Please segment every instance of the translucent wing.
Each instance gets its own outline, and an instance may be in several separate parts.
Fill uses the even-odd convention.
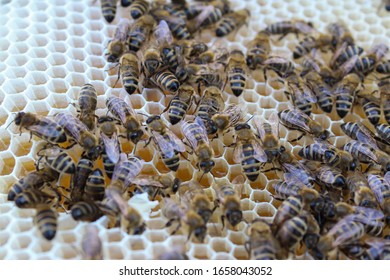
[[[128,33],[130,26],[130,20],[129,20],[126,18],[121,18],[121,20],[119,22],[115,31],[114,38],[114,40],[125,42],[127,39]]]
[[[389,184],[390,186],[390,171],[389,171],[385,174],[384,179],[386,180],[387,184]]]
[[[295,178],[300,181],[305,185],[311,185],[311,181],[314,180],[314,179],[311,174],[304,165],[298,162],[298,163],[295,164],[283,163],[283,167],[291,174],[291,176],[297,177]]]
[[[200,117],[196,117],[194,122],[184,122],[182,127],[182,131],[186,138],[190,143],[193,149],[197,149],[195,148],[197,147],[199,142],[201,141],[205,143],[209,143],[207,132],[206,128],[201,118]]]
[[[380,220],[384,218],[384,213],[381,211],[376,209],[365,207],[359,206],[355,206],[355,212],[364,216],[369,219],[374,220]]]
[[[104,144],[105,150],[106,153],[111,162],[116,164],[119,160],[120,154],[120,150],[119,141],[116,133],[113,134],[111,138],[106,135],[107,134],[101,133],[101,138]]]
[[[298,177],[295,174],[291,173],[287,173],[289,172],[285,173],[284,174],[284,179],[287,184],[290,185],[298,186],[302,188],[305,187],[312,187],[312,185],[311,184],[307,185]]]
[[[252,143],[254,151],[254,153],[253,155],[255,159],[261,162],[267,162],[267,156],[260,143],[257,139],[253,139],[251,143]]]
[[[234,149],[233,154],[233,161],[236,163],[241,163],[241,162],[243,158],[243,147],[241,142],[239,143],[237,143]]]
[[[365,234],[364,225],[358,222],[353,221],[349,216],[346,216],[346,217],[340,220],[336,225],[331,228],[328,234],[332,235],[336,237],[333,243],[333,246],[337,247],[338,246],[345,243],[350,243],[354,241],[359,239]],[[344,229],[348,228],[348,230]]]
[[[30,130],[33,134],[46,137],[47,138],[52,138],[50,137],[61,135],[59,134],[64,132],[63,131],[61,127],[55,122],[46,117],[36,116],[40,121],[40,123],[35,125],[28,126],[28,130]],[[41,128],[45,127],[44,128],[44,129]]]
[[[372,148],[377,149],[378,149],[378,147],[376,143],[375,136],[362,122],[357,122],[357,124],[361,132],[362,133],[357,133],[357,140],[359,140],[361,142],[371,146]]]
[[[171,130],[167,129],[165,136],[169,138],[170,139],[170,143],[174,150],[178,151],[179,152],[183,152],[187,149],[186,148],[184,144]]]
[[[195,30],[197,30],[210,15],[216,8],[214,6],[210,5],[206,6],[204,6],[201,8],[202,10],[200,14],[194,19],[195,23]]]
[[[170,46],[173,42],[173,37],[168,25],[166,21],[165,20],[161,20],[156,28],[154,32],[156,39],[159,45],[169,44]]]
[[[271,56],[273,57],[270,57],[264,61],[265,66],[266,65],[273,64],[283,64],[291,62],[287,59],[283,57],[275,56]]]
[[[298,20],[294,22],[294,24],[295,28],[299,30],[301,32],[305,34],[311,33],[316,31],[315,28],[310,25],[306,22],[301,20]]]
[[[289,112],[288,118],[287,120],[296,126],[305,131],[309,133],[311,132],[309,126],[307,125],[310,121],[310,117],[305,114],[301,111],[297,109],[290,109]]]
[[[377,200],[382,207],[385,199],[384,195],[384,191],[385,192],[390,190],[390,185],[384,179],[382,182],[382,177],[381,177],[378,175],[372,174],[368,174],[367,177],[370,189],[372,190]]]
[[[83,131],[88,131],[88,128],[77,118],[72,115],[63,113],[59,113],[55,115],[55,121],[66,130],[70,136],[71,136],[77,141],[81,140],[80,139],[80,133]]]
[[[136,114],[132,107],[128,104],[122,99],[117,97],[111,97],[106,100],[106,104],[108,109],[112,115],[121,120],[122,123],[125,123],[126,121],[127,116],[136,116]]]
[[[151,176],[149,175],[138,175],[137,177],[132,180],[132,183],[137,185],[144,186],[150,186],[160,188],[167,188],[163,184]]]
[[[338,48],[336,50],[331,59],[330,64],[331,66],[335,65],[336,62],[339,57],[346,49],[348,45],[348,43],[347,42],[343,42],[343,44]]]
[[[158,132],[152,131],[153,136],[156,144],[159,148],[161,152],[164,156],[168,158],[172,158],[175,154],[175,151],[173,147],[170,142],[170,141],[160,134]]]
[[[246,109],[241,108],[244,106],[235,104],[230,104],[222,113],[218,114],[215,115],[216,118],[219,115],[228,117],[229,123],[226,127],[226,129],[227,129],[234,126],[244,117],[246,113]]]
[[[351,72],[355,66],[356,62],[358,61],[359,57],[358,55],[355,55],[353,56],[340,66],[340,70],[342,70],[343,75],[345,75]]]
[[[288,85],[290,88],[296,99],[300,101],[306,101],[313,102],[313,103],[317,102],[317,99],[313,92],[311,90],[305,83],[301,82],[299,85],[294,83],[288,83]]]

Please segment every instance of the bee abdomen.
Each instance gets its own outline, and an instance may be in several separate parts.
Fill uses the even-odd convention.
[[[306,103],[300,101],[296,101],[295,103],[297,108],[303,112],[307,115],[310,116],[310,115],[312,111],[312,104],[308,102]]]
[[[340,118],[344,118],[350,111],[354,100],[353,96],[352,96],[347,93],[348,94],[338,94],[336,97],[336,111]]]
[[[177,171],[179,166],[179,163],[180,159],[177,153],[175,153],[175,155],[173,157],[167,158],[166,157],[162,155],[162,157],[163,161],[167,168],[168,168],[173,171]]]
[[[229,76],[230,86],[232,91],[235,96],[240,96],[245,89],[246,85],[246,79],[242,69],[240,70],[235,70],[233,73],[229,74]]]
[[[216,36],[218,37],[222,37],[227,35],[233,31],[236,27],[236,23],[232,20],[229,18],[225,18],[221,20],[221,21],[218,25],[217,29],[216,30]]]
[[[377,104],[366,99],[364,100],[363,109],[367,117],[372,124],[375,125],[379,122],[381,112],[380,111],[380,106]]]
[[[128,70],[130,71],[122,72],[122,79],[123,85],[125,89],[129,94],[133,94],[138,88],[138,86],[139,80],[138,80],[136,71],[132,70]]]
[[[180,84],[176,77],[170,72],[166,71],[164,71],[156,74],[156,80],[159,85],[165,90],[171,92],[176,92],[178,89]]]
[[[95,169],[89,176],[86,183],[85,190],[85,197],[89,200],[97,200],[99,201],[103,199],[105,192],[105,182],[103,174],[101,170],[99,169]]]
[[[116,1],[106,0],[102,0],[101,3],[101,7],[103,16],[108,23],[110,23],[114,20],[116,12]]]
[[[333,102],[332,97],[328,95],[328,90],[322,86],[319,86],[319,90],[322,94],[318,96],[317,95],[317,100],[318,104],[324,112],[329,113],[332,111],[333,106]]]
[[[96,220],[102,216],[103,214],[95,203],[82,201],[77,203],[72,206],[71,210],[71,214],[74,220],[79,221],[77,220],[83,221],[87,221],[92,222]]]
[[[129,41],[128,46],[129,44],[129,50],[132,51],[137,52],[145,41],[146,40],[146,36],[143,34],[139,32],[132,35],[129,37]]]
[[[388,101],[385,101],[383,107],[383,111],[386,122],[390,125],[390,100],[386,100]]]
[[[139,18],[147,12],[149,8],[149,4],[147,1],[143,0],[136,0],[131,4],[130,9],[130,14],[133,19],[137,19]]]
[[[63,152],[57,156],[52,158],[53,157],[47,157],[46,160],[50,167],[57,171],[61,173],[73,174],[75,172],[76,168],[72,158],[67,154],[67,153]]]
[[[56,233],[57,225],[57,218],[56,213],[48,206],[38,210],[36,215],[34,219],[34,221],[38,227],[38,228],[41,233],[47,240],[51,240],[55,237]]]
[[[252,255],[253,255],[252,259],[257,260],[275,260],[276,258],[275,253],[275,249],[269,244],[260,244],[262,245],[258,248],[255,248],[251,251],[253,251]]]
[[[185,103],[180,101],[181,100],[173,100],[170,108],[168,111],[168,116],[170,121],[172,125],[174,125],[181,121],[186,113],[188,109],[188,104]]]
[[[367,57],[363,57],[359,59],[355,64],[354,70],[357,72],[361,72],[364,74],[366,74],[370,72],[374,69],[375,65],[375,59]]]
[[[376,69],[377,72],[383,74],[389,74],[390,72],[390,60],[386,60],[388,61],[385,61],[379,64],[378,65]]]
[[[107,155],[105,151],[102,154],[102,159],[105,172],[108,178],[109,177],[111,179],[113,175],[115,166],[115,163],[112,162]]]
[[[243,150],[244,158],[241,163],[244,172],[248,179],[252,181],[255,181],[258,177],[260,173],[260,162],[256,159],[253,156],[254,152],[252,144],[244,144],[243,146]]]

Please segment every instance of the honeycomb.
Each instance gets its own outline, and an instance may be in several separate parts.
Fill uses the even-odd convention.
[[[145,90],[140,94],[128,95],[119,83],[113,88],[117,78],[116,71],[107,71],[107,64],[104,55],[106,46],[113,34],[119,15],[128,17],[128,8],[118,9],[114,24],[107,24],[102,17],[99,2],[70,0],[34,1],[25,0],[3,1],[1,5],[0,30],[0,140],[0,259],[81,259],[80,244],[87,223],[74,221],[70,215],[63,213],[59,215],[58,230],[55,239],[49,242],[42,238],[32,221],[35,210],[16,208],[13,202],[7,202],[8,188],[17,180],[33,170],[38,143],[26,133],[19,135],[18,128],[14,125],[7,126],[14,118],[15,113],[21,111],[31,112],[46,116],[62,111],[76,112],[71,103],[76,103],[81,86],[91,82],[98,91],[98,115],[106,114],[105,99],[109,96],[119,96],[130,102],[137,111],[149,114],[160,114],[173,96],[165,96],[157,90]],[[301,19],[313,22],[316,28],[321,31],[329,23],[342,20],[349,26],[358,44],[367,49],[376,41],[387,43],[390,35],[390,18],[384,9],[377,11],[380,1],[352,0],[339,1],[335,0],[314,1],[308,0],[230,0],[233,9],[248,8],[251,12],[250,22],[235,34],[219,40],[206,31],[201,35],[203,40],[211,44],[217,42],[230,48],[238,48],[246,51],[245,46],[257,32],[273,22],[289,19]],[[203,244],[187,241],[185,236],[180,234],[170,235],[171,230],[165,227],[166,221],[157,205],[149,216],[145,233],[140,236],[132,236],[122,233],[119,228],[107,229],[107,219],[103,217],[94,223],[99,228],[99,235],[103,243],[103,254],[105,259],[153,259],[163,252],[177,246],[185,248],[190,259],[248,259],[244,246],[246,239],[245,231],[246,223],[240,223],[236,230],[222,230],[219,222],[214,217],[208,225],[208,234]],[[252,72],[247,88],[239,99],[228,93],[223,93],[227,103],[245,102],[249,115],[257,114],[267,117],[273,112],[286,109],[288,104],[281,84],[271,81],[265,83],[260,73]],[[271,196],[270,185],[277,176],[272,172],[260,175],[255,182],[245,181],[241,204],[246,222],[261,217],[272,220],[280,203]],[[202,186],[209,186],[213,181],[212,176],[231,180],[241,173],[241,167],[232,160],[233,148],[224,148],[221,140],[213,140],[212,145],[216,154],[216,168],[201,180]],[[342,120],[333,116],[326,116],[318,109],[314,109],[313,117],[337,136],[333,140],[335,145],[339,147],[348,139],[341,134],[340,124],[349,121],[357,121],[365,116],[359,108]],[[141,173],[148,174],[167,173],[158,155],[149,147],[137,152],[146,161]],[[183,160],[177,173],[182,180],[199,179],[201,175],[190,162]],[[283,40],[273,42],[273,51],[290,54],[297,41],[294,35],[289,35]],[[294,148],[285,140],[297,137],[297,132],[288,132],[284,127],[280,127],[281,142],[288,148]],[[224,136],[225,146],[233,141],[230,134]],[[293,150],[309,141],[304,137]],[[171,128],[180,136],[180,124]],[[212,189],[206,188],[207,195],[214,196]],[[123,146],[124,151],[131,151],[132,146]]]

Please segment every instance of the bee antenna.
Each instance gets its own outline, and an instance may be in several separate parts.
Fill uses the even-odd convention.
[[[200,176],[199,182],[200,182],[205,174],[205,173],[204,171],[201,177]]]
[[[247,123],[251,120],[253,119],[254,115],[253,115],[246,121],[244,122]]]
[[[147,117],[151,117],[150,116],[141,112],[137,112],[137,114]]]

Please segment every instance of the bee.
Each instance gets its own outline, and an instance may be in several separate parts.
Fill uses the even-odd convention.
[[[162,59],[159,50],[155,47],[151,46],[147,48],[143,54],[143,59],[141,71],[143,73],[147,76],[151,76],[151,75],[155,74],[162,64]]]
[[[260,141],[256,137],[248,123],[240,123],[235,126],[235,145],[233,153],[233,159],[236,163],[240,163],[244,173],[250,181],[255,181],[260,173],[260,167],[261,163],[267,162],[267,156],[261,145]]]
[[[146,123],[151,131],[152,136],[149,141],[153,140],[157,148],[164,163],[169,169],[173,171],[177,171],[179,164],[179,154],[186,150],[185,146],[181,140],[170,130],[167,127],[162,120],[159,115],[154,115],[147,119]]]
[[[126,7],[130,6],[133,1],[134,0],[121,0],[121,5],[122,7]]]
[[[115,167],[111,182],[108,188],[118,189],[119,193],[124,193],[130,185],[132,181],[140,172],[142,168],[143,164],[143,160],[137,157],[131,156],[130,153],[127,157],[125,153],[121,153],[120,158],[118,162]]]
[[[161,89],[163,93],[174,93],[178,91],[180,84],[178,80],[175,75],[171,72],[167,70],[161,70],[157,72],[151,77],[151,81]]]
[[[339,149],[325,141],[317,141],[312,144],[303,147],[298,153],[299,156],[308,160],[312,160],[322,162],[332,167],[336,167],[342,170],[347,171],[349,170],[354,171],[358,165],[358,161],[354,159],[352,155],[349,152]]]
[[[308,227],[308,212],[302,210],[302,213],[284,222],[277,231],[275,236],[278,240],[281,246],[289,250],[295,247],[303,238],[307,231]]]
[[[274,23],[266,27],[265,31],[272,35],[280,35],[282,36],[278,39],[280,40],[282,39],[290,33],[295,33],[298,38],[298,34],[309,34],[314,32],[315,30],[312,23],[310,22],[306,22],[302,20],[292,20],[290,21],[282,21]]]
[[[310,207],[310,211],[314,216],[317,221],[320,227],[322,231],[329,220],[332,222],[337,219],[336,203],[328,196],[330,195],[320,195],[312,201],[311,200]]]
[[[304,208],[304,205],[302,196],[298,195],[294,196],[290,196],[285,200],[282,203],[278,208],[278,210],[274,218],[273,223],[276,229],[275,231],[277,232],[284,222],[296,216],[300,215]]]
[[[130,27],[130,23],[129,19],[121,18],[115,30],[114,36],[112,40],[108,43],[107,50],[108,50],[106,54],[107,56],[107,61],[113,63],[113,62],[117,62],[122,55],[123,54],[127,51],[127,45],[126,43],[128,38],[128,34]]]
[[[250,15],[250,11],[247,9],[241,9],[243,10],[238,10],[231,13],[225,14],[222,18],[218,23],[215,33],[217,37],[222,37],[227,35],[235,30],[237,30],[238,31],[240,27],[246,23]]]
[[[19,112],[16,116],[14,121],[16,125],[20,127],[20,134],[22,127],[30,131],[30,136],[34,135],[40,138],[53,144],[63,143],[67,141],[67,137],[65,132],[62,126],[54,121],[53,121],[48,118],[44,117],[31,113]]]
[[[380,175],[369,173],[367,176],[368,183],[370,188],[374,194],[382,210],[385,215],[385,220],[388,225],[390,218],[390,184],[388,179],[387,181],[388,175],[385,178]]]
[[[81,88],[78,101],[78,105],[80,112],[79,119],[86,125],[88,129],[92,131],[94,129],[95,125],[95,112],[97,104],[97,93],[95,88],[90,84],[86,84]]]
[[[293,52],[293,57],[294,59],[298,59],[307,54],[310,53],[311,50],[315,48],[319,48],[323,49],[328,46],[331,45],[332,41],[332,37],[330,35],[324,34],[320,34],[315,37],[316,36],[309,36],[305,37],[302,41],[300,41]]]
[[[351,244],[340,245],[338,249],[350,259],[355,260],[359,260],[363,259],[366,254],[366,247],[363,242],[358,241]]]
[[[150,5],[148,1],[144,0],[135,0],[131,3],[130,8],[130,14],[133,19],[137,19],[144,15],[148,12],[149,8]]]
[[[182,126],[182,132],[185,136],[197,158],[197,167],[205,173],[210,172],[213,167],[214,167],[215,163],[213,159],[214,155],[214,150],[210,147],[206,128],[201,118],[196,117],[194,122],[185,122]]]
[[[102,242],[102,241],[99,236],[99,231],[96,225],[88,225],[83,235],[81,242],[81,246],[86,259],[91,260],[99,260],[103,259]]]
[[[11,187],[8,192],[8,196],[7,197],[8,201],[13,201],[17,195],[28,189],[41,189],[45,184],[49,184],[53,182],[58,180],[60,174],[46,165],[43,169],[35,171],[29,173],[24,177],[20,179],[13,185]]]
[[[52,195],[50,195],[45,192],[41,191],[37,189],[29,188],[31,189],[27,189],[20,193],[15,197],[15,205],[20,208],[34,208],[39,205],[44,204],[52,205],[56,197]],[[58,202],[58,198],[57,196],[57,200]]]
[[[365,114],[370,123],[374,125],[374,126],[378,124],[381,116],[381,112],[380,103],[379,99],[373,98],[372,96],[368,96],[363,94],[359,94],[358,97],[359,102],[362,106]]]
[[[133,179],[131,183],[137,185],[136,189],[136,193],[139,192],[147,192],[150,198],[154,200],[157,194],[161,194],[163,196],[170,196],[176,193],[180,189],[181,185],[181,180],[177,178],[173,179],[170,175],[166,174],[162,174],[160,175],[139,175]]]
[[[386,124],[377,124],[375,127],[376,131],[378,135],[384,142],[389,143],[390,143],[390,126]]]
[[[390,12],[390,1],[388,0],[382,0],[381,3],[378,8],[378,11],[380,11],[380,9],[385,8],[386,11],[389,12]]]
[[[245,57],[242,51],[238,50],[233,50],[229,56],[228,62],[226,66],[226,70],[228,74],[226,79],[229,80],[231,90],[235,96],[239,97],[246,88],[246,76],[247,70]]]
[[[181,41],[179,45],[182,50],[184,57],[190,60],[195,57],[197,57],[201,54],[207,51],[209,49],[206,43],[190,40],[183,40],[185,41]]]
[[[101,0],[101,8],[103,16],[108,23],[110,23],[114,20],[116,12],[116,7],[118,0]]]
[[[41,159],[43,159],[45,164],[54,170],[60,173],[64,173],[71,174],[75,173],[76,167],[75,163],[71,157],[64,151],[62,149],[56,148],[48,148],[38,152],[39,159],[38,160],[38,164],[40,163]]]
[[[347,184],[349,188],[353,193],[354,194],[353,199],[354,203],[358,206],[377,209],[378,205],[375,196],[371,189],[369,188],[368,183],[365,177],[362,173],[356,171],[348,175],[347,180]]]
[[[103,199],[105,191],[105,181],[103,173],[98,167],[97,169],[93,170],[91,174],[89,175],[85,185],[84,194],[85,200],[97,200],[99,201]]]
[[[58,214],[52,209],[50,205],[45,204],[41,204],[36,207],[37,212],[34,218],[34,223],[38,228],[40,232],[45,239],[50,241],[51,240],[55,237],[57,229],[57,220]]]
[[[193,103],[195,92],[194,88],[190,85],[186,84],[182,84],[179,88],[177,93],[176,94],[170,102],[167,108],[168,112],[168,117],[171,124],[174,125],[180,122],[185,116]]]
[[[324,82],[322,78],[317,72],[313,71],[310,71],[305,77],[306,82],[308,86],[309,86],[316,97],[317,99],[317,103],[324,112],[329,113],[332,111],[333,105],[332,95],[331,88],[325,83]]]
[[[214,210],[211,207],[210,202],[208,197],[201,186],[198,182],[192,180],[185,184],[183,184],[179,190],[179,195],[182,205],[186,205],[190,209],[194,210],[199,216],[203,218],[205,225],[211,217]]]
[[[223,14],[220,8],[218,8],[212,5],[210,5],[202,7],[200,13],[193,19],[187,22],[187,27],[189,28],[189,32],[191,33],[195,33],[196,31],[201,30],[210,26],[216,23],[222,18]]]
[[[368,145],[374,148],[374,149],[378,149],[375,138],[375,136],[363,123],[359,122],[355,123],[351,122],[347,122],[340,125],[340,126],[343,132],[352,139]]]
[[[119,60],[119,72],[120,76],[123,86],[127,92],[128,94],[132,94],[137,90],[139,90],[139,76],[140,72],[138,62],[138,58],[136,54],[132,52],[129,52],[122,55]]]
[[[335,47],[339,46],[345,43],[348,45],[353,45],[354,43],[354,39],[351,32],[350,31],[343,22],[338,22],[336,23],[332,23],[327,26],[327,30],[333,38],[332,44],[334,48]]]
[[[109,111],[115,118],[119,119],[122,124],[126,130],[127,139],[132,141],[136,145],[144,134],[143,130],[141,128],[141,124],[137,117],[135,112],[133,108],[123,100],[119,98],[115,97],[111,97],[106,100],[106,105]]]
[[[321,166],[316,170],[317,174],[316,174],[318,182],[326,187],[338,190],[345,189],[346,187],[346,179],[343,175],[340,169],[334,167],[328,166]]]
[[[348,45],[348,43],[344,41],[336,50],[331,59],[330,63],[331,69],[335,69],[343,64],[356,55],[359,56],[363,53],[364,49],[354,44],[352,45]]]
[[[303,184],[301,181],[295,180],[293,180],[289,179],[291,180],[278,181],[272,186],[275,192],[276,196],[274,196],[278,199],[280,199],[284,200],[292,196],[298,196],[298,195],[302,197],[305,204],[313,201],[318,198],[319,194],[318,193],[315,189],[312,189]]]
[[[189,32],[185,22],[184,18],[179,15],[175,14],[172,10],[170,11],[161,8],[158,8],[151,10],[151,13],[156,20],[156,21],[160,21],[164,20],[167,24],[172,33],[173,36],[179,40],[186,40],[192,37],[191,33]]]
[[[297,109],[287,109],[279,112],[278,115],[280,120],[283,125],[290,129],[302,131],[303,133],[296,141],[303,137],[307,133],[312,135],[317,138],[324,140],[328,139],[330,135],[329,131],[325,129],[317,122],[312,119],[307,115],[301,111]],[[290,140],[291,143],[294,140]]]
[[[285,75],[285,83],[289,91],[285,91],[285,93],[288,97],[292,99],[293,105],[309,116],[310,116],[312,109],[312,103],[318,102],[316,97],[309,86],[305,82],[305,81],[294,72],[291,72]]]
[[[92,201],[80,201],[72,205],[71,210],[71,214],[73,219],[77,221],[86,221],[91,222],[95,221],[100,218],[103,214],[96,203]]]
[[[222,207],[222,215],[221,217],[222,225],[224,228],[225,222],[225,217],[232,227],[237,226],[243,219],[243,215],[240,202],[240,196],[236,189],[239,185],[239,182],[241,186],[245,180],[241,175],[234,179],[232,183],[224,181],[217,182],[212,186],[216,193],[216,199],[215,204]]]
[[[128,40],[129,50],[135,52],[137,52],[148,39],[153,29],[155,24],[155,20],[152,16],[147,14],[148,15],[144,15],[137,19],[137,20],[131,27],[128,36]]]
[[[272,233],[270,226],[266,223],[260,220],[254,220],[247,230],[248,232],[249,240],[245,244],[246,250],[247,250],[251,260],[275,260],[280,253],[281,249],[279,243],[275,238]]]
[[[87,182],[88,176],[92,173],[93,169],[93,162],[90,160],[86,158],[81,158],[77,164],[75,172],[72,178],[70,197],[72,202],[77,202],[81,200],[84,193],[84,189]]]
[[[260,31],[253,40],[249,43],[248,48],[246,59],[247,66],[252,70],[254,70],[263,64],[269,56],[271,52],[270,38],[269,33],[264,31]]]
[[[364,241],[368,247],[365,251],[365,253],[363,257],[364,260],[389,260],[390,258],[390,243],[388,239],[382,238],[377,238],[372,237],[368,238]]]
[[[207,228],[202,217],[193,210],[187,209],[172,199],[170,198],[164,198],[162,212],[164,216],[168,219],[167,226],[171,226],[172,222],[177,221],[178,225],[172,234],[175,234],[180,227],[185,226],[188,233],[188,241],[193,233],[198,241],[203,243],[205,237],[207,233]]]
[[[230,128],[235,126],[239,121],[243,119],[247,111],[240,106],[235,104],[230,104],[225,110],[212,116],[211,119],[212,126],[217,128],[218,132],[222,132],[226,131],[227,132]]]
[[[387,60],[383,61],[377,64],[376,69],[377,72],[381,74],[390,74],[390,60]]]
[[[283,77],[291,73],[295,70],[295,67],[293,63],[289,60],[285,58],[278,56],[269,56],[263,63],[264,67],[263,69],[263,73],[265,81],[267,81],[267,71],[269,70],[273,70],[279,77]]]
[[[385,119],[388,124],[390,124],[390,100],[389,96],[390,88],[390,79],[388,78],[384,78],[379,81],[378,85],[380,93],[383,98],[382,105],[383,103],[383,112]]]
[[[101,151],[101,147],[99,145],[97,137],[87,130],[89,129],[79,120],[72,115],[64,113],[59,113],[55,115],[55,121],[64,128],[65,132],[73,138],[80,146],[84,148],[87,157],[93,160],[97,159],[100,155]]]
[[[139,211],[129,205],[128,204],[127,210],[124,214],[122,211],[121,220],[121,228],[126,232],[131,235],[141,235],[146,229],[146,225]]]
[[[259,117],[255,117],[254,120],[255,127],[263,149],[267,156],[267,162],[271,162],[275,160],[283,149],[280,143],[278,134],[279,136],[278,126],[279,122],[278,117],[276,113],[272,113],[269,117],[267,121]]]

